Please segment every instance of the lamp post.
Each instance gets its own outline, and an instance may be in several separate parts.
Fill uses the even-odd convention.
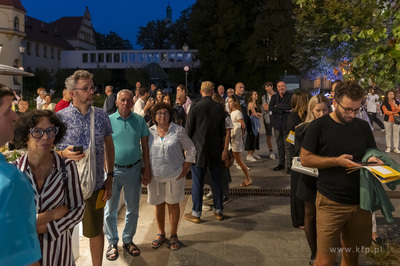
[[[184,69],[185,73],[185,85],[188,90],[187,78],[188,79],[189,66],[185,65],[183,69]],[[183,48],[184,53],[183,56],[183,60],[185,57],[185,53],[187,53],[189,48],[189,46],[185,43],[182,48]]]

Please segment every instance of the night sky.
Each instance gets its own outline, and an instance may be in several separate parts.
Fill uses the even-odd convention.
[[[52,22],[62,17],[83,16],[87,5],[90,11],[93,25],[96,31],[104,34],[113,31],[120,35],[122,38],[130,40],[134,48],[141,48],[136,45],[136,35],[140,26],[145,26],[149,21],[166,18],[166,9],[169,1],[172,9],[172,18],[174,21],[179,18],[181,12],[188,7],[196,2],[196,0],[127,0],[65,0],[61,1],[49,0],[20,0],[24,7],[27,11],[27,15],[45,22]]]

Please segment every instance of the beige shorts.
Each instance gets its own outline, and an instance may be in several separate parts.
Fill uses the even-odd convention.
[[[317,251],[325,253],[336,253],[340,251],[338,248],[342,247],[341,240],[343,241],[343,247],[350,248],[352,253],[362,252],[363,247],[369,247],[371,244],[372,230],[372,220],[370,211],[362,210],[359,205],[349,205],[338,203],[329,199],[318,192],[316,198],[317,242]]]
[[[162,182],[152,179],[150,184],[147,186],[148,190],[148,200],[147,200],[150,205],[158,205],[164,202],[168,204],[175,204],[180,202],[184,200],[185,178],[178,179],[180,180],[175,179],[168,181]]]

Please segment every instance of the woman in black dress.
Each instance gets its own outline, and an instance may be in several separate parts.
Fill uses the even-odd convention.
[[[304,227],[306,236],[311,252],[311,257],[310,264],[315,259],[316,251],[316,209],[315,202],[317,189],[316,184],[316,178],[308,175],[300,174],[296,194],[297,198],[304,202]],[[309,101],[306,121],[298,126],[295,130],[295,153],[300,155],[300,149],[308,126],[310,122],[331,112],[331,106],[328,99],[322,95],[315,95]]]

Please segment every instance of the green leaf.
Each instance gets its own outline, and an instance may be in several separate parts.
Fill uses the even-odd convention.
[[[330,38],[331,43],[333,41],[334,41],[337,36],[338,35],[332,35]]]

